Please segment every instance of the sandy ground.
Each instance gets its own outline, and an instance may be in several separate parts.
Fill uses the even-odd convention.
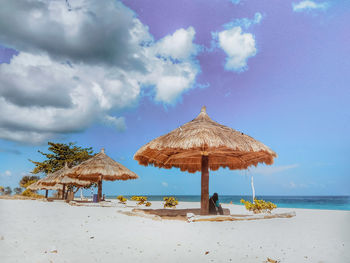
[[[350,211],[337,211],[294,209],[277,209],[276,213],[296,211],[296,217],[246,221],[214,222],[191,222],[168,220],[156,220],[123,214],[117,211],[129,211],[133,209],[116,203],[114,207],[75,207],[63,202],[47,202],[31,200],[0,200],[0,262],[141,262],[265,262],[268,257],[283,262],[333,262],[350,262]],[[232,205],[223,205],[235,214],[247,213],[242,206]],[[198,208],[200,203],[189,203],[181,202],[178,208]],[[152,208],[161,207],[161,202],[152,202]]]

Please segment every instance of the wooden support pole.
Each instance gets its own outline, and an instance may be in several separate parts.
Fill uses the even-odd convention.
[[[65,198],[65,190],[66,186],[67,185],[63,184],[62,195],[62,200],[66,199]]]
[[[46,190],[45,197],[46,198],[48,198],[48,190]]]
[[[201,168],[201,207],[200,214],[203,215],[208,215],[209,213],[209,169],[208,164],[209,160],[207,155],[202,155]]]
[[[101,179],[98,183],[98,202],[100,202],[102,198],[102,181]]]

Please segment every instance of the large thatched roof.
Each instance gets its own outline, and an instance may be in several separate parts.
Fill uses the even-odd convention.
[[[199,115],[193,120],[176,129],[165,135],[159,137],[146,144],[137,151],[133,158],[141,164],[146,166],[150,164],[159,167],[165,168],[178,167],[183,171],[187,171],[193,173],[201,170],[201,155],[209,155],[209,168],[212,170],[217,170],[221,167],[226,167],[230,169],[245,169],[250,166],[260,163],[264,163],[269,165],[273,163],[273,158],[277,156],[276,153],[260,142],[247,135],[233,129],[220,124],[214,121],[207,115],[205,106],[203,107]]]
[[[53,173],[48,175],[45,177],[39,180],[41,185],[48,186],[53,186],[57,184],[67,184],[76,186],[81,187],[89,186],[92,182],[80,180],[66,176],[66,173],[71,169],[67,166],[67,162],[65,165],[66,166],[61,169]]]
[[[93,157],[70,169],[70,170],[66,175],[72,178],[83,180],[88,180],[94,182],[98,182],[102,180],[114,181],[115,180],[122,180],[137,179],[138,177],[135,173],[126,168],[126,167],[115,161],[105,154],[104,149],[101,149],[101,152],[97,154]]]

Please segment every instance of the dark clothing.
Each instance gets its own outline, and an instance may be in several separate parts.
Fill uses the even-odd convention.
[[[216,198],[211,197],[209,200],[209,214],[212,214],[217,215],[219,213],[221,215],[223,215],[223,210],[221,206],[218,201],[219,200],[215,200]]]
[[[215,203],[212,197],[209,199],[209,214],[217,214],[216,207]]]
[[[225,214],[223,212],[223,210],[220,204],[218,208],[218,213],[221,215]]]

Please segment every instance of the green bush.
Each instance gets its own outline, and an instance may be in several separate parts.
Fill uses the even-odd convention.
[[[42,195],[40,195],[28,189],[27,189],[22,192],[22,196],[37,198],[44,198],[44,196]]]
[[[165,201],[164,206],[164,208],[168,207],[172,208],[176,208],[176,205],[178,205],[178,199],[177,201],[175,197],[164,197],[163,200]]]
[[[38,176],[23,176],[19,183],[20,187],[26,188],[30,185],[34,183],[40,179],[40,177]]]
[[[127,199],[121,195],[117,196],[117,198],[119,201],[119,203],[126,204]]]
[[[16,195],[20,195],[22,192],[22,188],[18,187],[17,187],[13,189]]]
[[[147,201],[147,197],[143,196],[133,196],[132,195],[131,200],[139,202],[136,204],[140,205],[142,205]]]
[[[260,213],[271,213],[272,210],[276,208],[277,208],[277,206],[271,202],[267,202],[263,200],[254,199],[254,203],[249,202],[251,201],[246,201],[243,199],[241,199],[240,202],[244,204],[246,209],[250,211],[253,211],[255,214]]]

